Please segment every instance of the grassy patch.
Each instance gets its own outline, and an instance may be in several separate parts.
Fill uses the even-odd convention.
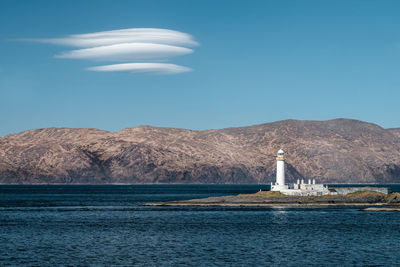
[[[238,197],[254,197],[271,198],[289,197],[291,197],[286,195],[285,195],[278,191],[259,191],[259,192],[252,194],[239,194]]]

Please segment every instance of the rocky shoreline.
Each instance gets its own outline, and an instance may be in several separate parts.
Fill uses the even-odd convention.
[[[377,207],[371,207],[363,209],[361,210],[364,211],[400,211],[400,205],[395,205],[391,206]]]
[[[386,208],[395,207],[393,210],[400,209],[400,194],[398,193],[384,194],[379,192],[361,191],[344,195],[305,196],[290,196],[284,195],[279,192],[267,191],[261,191],[253,194],[241,194],[234,196],[230,196],[212,197],[200,199],[173,201],[154,203],[148,203],[143,205],[148,206],[213,206],[236,207],[260,207],[264,206],[268,207],[277,206],[377,206]]]

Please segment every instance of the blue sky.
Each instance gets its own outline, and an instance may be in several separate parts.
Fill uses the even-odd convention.
[[[116,131],[128,127],[147,125],[202,129],[242,126],[287,119],[326,120],[339,117],[352,118],[376,123],[386,128],[400,127],[400,15],[400,1],[163,1],[13,1],[1,0],[0,5],[0,136],[34,128],[53,127],[88,127]],[[194,52],[156,62],[187,67],[193,70],[170,75],[89,71],[90,67],[127,62],[108,62],[100,60],[57,58],[60,53],[81,48],[40,42],[25,41],[20,39],[61,38],[73,34],[81,34],[124,29],[128,28],[152,28],[167,29],[189,34],[199,44],[189,47]]]

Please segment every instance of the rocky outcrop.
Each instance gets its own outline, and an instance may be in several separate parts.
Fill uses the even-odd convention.
[[[28,131],[17,134],[8,135],[0,138],[0,183],[40,184],[45,183],[79,184],[132,183],[267,183],[274,180],[276,150],[283,148],[287,153],[287,175],[289,182],[299,178],[314,178],[321,182],[340,183],[400,183],[400,129],[384,129],[374,124],[348,119],[336,119],[327,121],[304,121],[288,120],[254,126],[201,131],[145,126],[130,128],[117,132],[111,132],[93,129],[48,128]]]
[[[400,202],[398,201],[399,193],[395,193],[387,194],[374,191],[369,191],[368,189],[365,191],[358,191],[351,193],[345,194],[314,196],[303,196],[285,195],[278,191],[261,191],[251,194],[243,194],[227,196],[211,197],[199,199],[182,200],[142,204],[145,206],[223,206],[227,207],[238,206],[317,206],[367,206],[376,205],[383,206],[387,208],[400,208]]]

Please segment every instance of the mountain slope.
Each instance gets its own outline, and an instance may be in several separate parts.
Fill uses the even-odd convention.
[[[230,128],[218,130],[195,131],[182,129],[143,126],[125,129],[115,133],[94,129],[52,128],[33,130],[6,136],[0,138],[0,183],[89,183],[93,184],[112,183],[266,183],[274,180],[276,150],[283,148],[287,153],[287,174],[289,182],[299,178],[315,178],[322,182],[355,183],[389,183],[400,182],[400,129],[384,129],[374,124],[348,119],[336,119],[327,121],[303,121],[289,120],[246,127]]]

